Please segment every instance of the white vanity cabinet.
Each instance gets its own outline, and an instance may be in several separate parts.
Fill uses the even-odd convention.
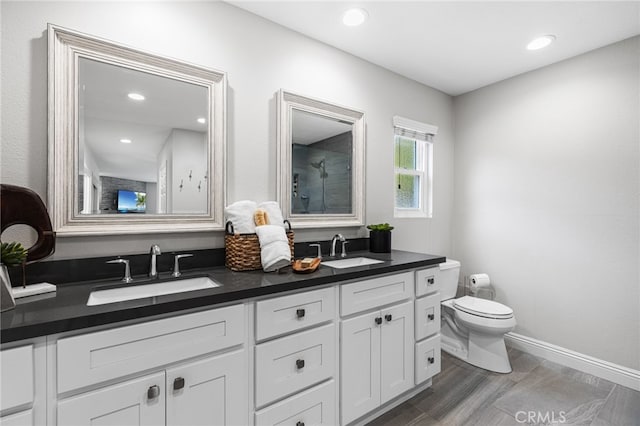
[[[0,426],[17,426],[36,425],[44,423],[45,417],[44,403],[46,390],[44,372],[46,368],[46,349],[43,337],[29,342],[22,342],[15,346],[4,347],[0,352],[0,375],[1,379],[0,396]]]
[[[337,334],[335,324],[335,287],[306,291],[256,302],[255,388],[255,425],[336,425],[336,390],[335,379],[337,371]]]
[[[239,350],[230,353],[179,366],[114,385],[88,392],[63,400],[58,404],[57,417],[58,425],[165,425],[169,426],[214,425],[236,425],[246,423],[247,415],[246,396],[246,366],[244,354]]]
[[[245,305],[242,304],[68,337],[61,338],[51,344],[55,349],[56,381],[56,425],[91,424],[172,425],[229,425],[246,424],[248,417],[248,366],[245,346],[246,338]]]
[[[341,306],[343,317],[340,328],[341,338],[340,354],[341,370],[341,424],[347,424],[377,408],[388,401],[414,387],[414,330],[413,273],[403,273],[348,284],[341,286]],[[364,313],[344,319],[345,313],[358,312],[361,306],[367,309]],[[386,306],[390,302],[395,304]]]
[[[441,319],[441,301],[439,275],[439,267],[436,267],[415,271],[416,282],[415,323],[415,381],[417,386],[441,371],[440,335]]]

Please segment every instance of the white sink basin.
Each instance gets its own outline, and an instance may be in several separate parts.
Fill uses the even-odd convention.
[[[92,291],[87,302],[87,306],[92,306],[157,296],[213,288],[221,286],[222,285],[205,276],[153,283],[146,283],[138,285],[134,284],[126,285],[121,287]]]
[[[374,264],[383,263],[383,261],[375,259],[364,257],[356,257],[352,258],[349,258],[337,260],[322,262],[322,265],[325,265],[334,268],[342,269],[370,265]]]

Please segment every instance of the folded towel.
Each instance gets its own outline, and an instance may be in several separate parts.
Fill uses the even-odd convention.
[[[278,225],[282,227],[285,227],[283,216],[279,204],[275,201],[266,201],[266,202],[259,203],[257,207],[262,209],[267,212],[268,222],[271,225]]]
[[[258,205],[254,201],[246,200],[241,200],[233,203],[225,208],[225,213],[227,220],[233,224],[234,233],[238,234],[255,233],[254,213]]]
[[[260,243],[261,251],[261,260],[264,272],[270,272],[275,271],[291,264],[291,253],[286,234],[283,227],[276,225],[263,225],[255,228]]]

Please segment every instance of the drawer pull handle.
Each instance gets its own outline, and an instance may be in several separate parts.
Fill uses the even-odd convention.
[[[435,360],[434,357],[428,357],[428,360],[429,364],[434,364]]]
[[[299,318],[303,318],[305,315],[305,309],[297,309],[296,312],[296,316]]]
[[[390,321],[392,320],[392,316],[391,314],[387,314],[386,316],[385,314],[385,320],[389,322]]]
[[[301,369],[304,368],[305,364],[305,361],[303,359],[299,359],[297,360],[296,361],[296,365],[297,369]]]
[[[175,390],[179,390],[185,387],[185,379],[181,377],[177,377],[179,378],[174,379],[173,388]]]
[[[430,320],[434,320],[435,317],[434,314],[428,314],[428,319]]]
[[[382,324],[382,318],[380,317],[376,317],[375,319],[375,323],[378,325]]]
[[[296,424],[296,426],[305,426],[305,423],[301,421],[298,421]]]
[[[153,385],[148,388],[147,394],[147,398],[149,399],[153,399],[157,398],[160,394],[160,389],[158,385]]]
[[[427,279],[428,285],[433,285],[435,283],[435,279],[432,277]]]

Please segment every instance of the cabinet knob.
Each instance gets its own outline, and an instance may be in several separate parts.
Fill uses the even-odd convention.
[[[296,426],[305,426],[305,423],[301,421],[298,421],[296,424]]]
[[[297,360],[296,361],[296,365],[297,369],[301,369],[304,368],[305,364],[305,361],[303,359],[299,359]]]
[[[434,320],[435,317],[434,314],[428,314],[427,316],[429,320]]]
[[[375,323],[378,325],[382,324],[382,318],[380,317],[376,317],[375,319]]]
[[[175,390],[179,390],[185,387],[185,379],[181,377],[177,377],[179,378],[174,379],[173,385],[173,389]]]
[[[296,312],[296,316],[299,318],[303,318],[305,315],[305,309],[297,309]]]
[[[433,285],[435,281],[436,280],[432,277],[427,279],[427,283],[430,285]]]
[[[385,320],[388,321],[388,322],[392,320],[392,315],[390,314],[386,314],[385,316]]]
[[[160,394],[160,387],[157,385],[153,385],[148,388],[147,394],[147,398],[149,399],[153,399],[157,398]]]
[[[431,364],[433,364],[435,361],[434,357],[428,357],[428,362]]]

